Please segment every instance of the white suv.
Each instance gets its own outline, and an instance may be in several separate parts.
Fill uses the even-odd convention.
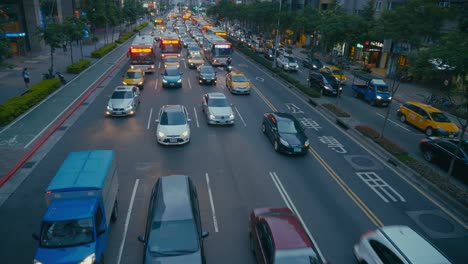
[[[299,70],[299,66],[297,62],[293,57],[282,55],[281,55],[276,58],[276,61],[279,68],[281,68],[286,71],[293,71],[297,72]]]
[[[164,145],[181,145],[190,142],[190,128],[188,123],[190,120],[188,117],[188,113],[185,107],[181,105],[166,105],[162,106],[159,112],[159,118],[155,121],[159,123],[158,124],[156,134],[157,138],[157,142]]]
[[[423,237],[407,226],[386,226],[384,227],[369,231],[362,235],[361,239],[354,247],[354,254],[359,263],[376,264],[393,263],[400,264],[447,264],[451,263],[440,251]]]

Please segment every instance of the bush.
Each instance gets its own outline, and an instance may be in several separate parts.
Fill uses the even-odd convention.
[[[50,79],[48,80],[44,80],[36,84],[31,86],[27,93],[21,96],[13,97],[7,100],[4,104],[0,105],[0,125],[5,125],[21,115],[40,102],[50,94],[56,90],[62,85],[59,79]]]
[[[96,50],[91,53],[91,56],[94,58],[100,58],[107,54],[108,53],[115,48],[116,48],[117,44],[115,43],[109,43]]]
[[[386,150],[393,155],[400,161],[409,167],[423,177],[434,184],[440,189],[458,201],[465,206],[468,206],[468,192],[449,182],[446,177],[442,176],[430,168],[425,164],[416,159],[411,156],[403,149],[389,140],[385,138],[379,139],[379,133],[373,129],[369,127],[365,126],[356,126],[356,129],[364,135],[370,138]]]
[[[349,114],[336,106],[336,105],[330,103],[326,103],[322,105],[327,109],[332,112],[338,117],[350,117],[350,114]]]
[[[137,32],[138,32],[144,28],[148,25],[148,22],[145,22],[143,23],[135,28],[135,29],[132,31],[136,33]]]
[[[67,73],[72,73],[76,74],[80,73],[87,68],[88,68],[91,63],[91,61],[86,59],[81,59],[81,60],[75,63],[71,64],[67,66]]]
[[[123,43],[130,38],[136,33],[133,32],[129,32],[121,34],[121,35],[116,41],[115,39],[115,43],[121,44]]]

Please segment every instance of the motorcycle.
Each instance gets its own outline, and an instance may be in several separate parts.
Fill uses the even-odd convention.
[[[46,73],[41,74],[43,75],[43,80],[51,79],[55,78],[55,76],[49,68],[49,71]]]
[[[408,74],[405,74],[401,76],[400,79],[401,82],[412,82],[413,80],[413,76]]]
[[[229,73],[231,72],[233,68],[232,65],[228,64],[226,67],[226,72]]]
[[[66,84],[67,82],[64,77],[61,73],[57,71],[56,74],[59,80],[60,80],[62,84]]]

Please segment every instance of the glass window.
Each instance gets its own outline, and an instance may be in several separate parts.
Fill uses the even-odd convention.
[[[179,59],[175,57],[166,57],[165,61],[170,63],[179,62]]]
[[[225,99],[209,99],[208,102],[208,106],[211,107],[226,107],[230,106],[228,101]]]
[[[97,225],[98,229],[101,225],[102,220],[103,216],[102,212],[100,208],[98,208],[95,214],[96,227]]]
[[[133,93],[130,91],[116,91],[112,94],[111,99],[129,99],[133,98]]]
[[[186,124],[186,118],[184,113],[182,112],[163,112],[163,113],[160,119],[160,124],[163,125],[182,125]]]
[[[214,73],[214,71],[213,67],[201,67],[201,68],[200,72],[203,73]]]
[[[382,85],[380,85],[376,87],[377,91],[377,92],[381,92],[384,93],[389,92],[388,86]]]
[[[86,218],[84,219],[80,219],[63,221],[49,222],[44,222],[42,227],[40,239],[40,243],[41,247],[50,248],[68,247],[81,245],[88,244],[94,241],[94,231],[93,222],[91,218]]]
[[[275,259],[274,263],[277,264],[286,264],[290,263],[305,264],[317,264],[321,263],[315,251],[311,248],[304,248],[300,249],[296,249],[278,250],[275,253]]]
[[[242,75],[234,75],[232,78],[233,82],[246,82],[248,81],[246,77]]]
[[[394,254],[391,250],[381,243],[377,241],[373,240],[370,240],[369,242],[371,246],[380,259],[384,264],[403,264],[403,263],[399,258],[399,257]]]
[[[440,112],[431,112],[430,115],[435,122],[450,123],[451,121],[446,117],[444,113]]]
[[[126,78],[131,79],[135,79],[142,78],[142,73],[140,72],[127,72],[126,74]]]
[[[166,67],[165,74],[167,76],[179,76],[180,74],[179,70],[177,68],[173,67],[168,67],[167,69]]]
[[[442,141],[438,143],[439,146],[444,149],[451,153],[455,153],[457,147],[458,146],[453,143],[445,141]]]
[[[167,221],[156,221],[152,223],[147,246],[151,254],[163,256],[167,256],[185,254],[197,251],[199,247],[198,235],[194,221],[190,219],[185,220]]]
[[[302,130],[300,129],[300,125],[292,120],[282,119],[284,120],[278,120],[277,124],[278,130],[281,133],[298,133],[298,131]]]

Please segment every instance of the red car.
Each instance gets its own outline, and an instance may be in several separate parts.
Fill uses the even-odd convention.
[[[285,263],[289,264],[300,263],[314,264],[323,263],[314,246],[296,215],[288,208],[259,208],[253,210],[250,216],[250,246],[255,256],[258,263],[278,264]]]

